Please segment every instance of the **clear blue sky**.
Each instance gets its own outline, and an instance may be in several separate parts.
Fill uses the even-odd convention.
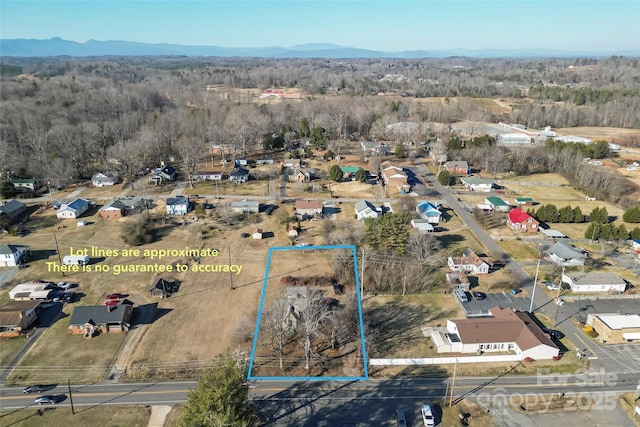
[[[91,39],[243,47],[291,46],[310,42],[331,43],[353,47],[381,50],[447,49],[452,48],[483,49],[487,48],[504,49],[539,48],[581,50],[609,50],[640,49],[640,0],[624,1],[611,0],[591,1],[514,0],[494,1],[462,0],[434,1],[328,1],[291,0],[287,1],[217,1],[213,0],[185,1],[140,0],[136,1],[106,1],[98,0],[62,1],[0,0],[0,37],[42,39],[56,37],[81,42]]]

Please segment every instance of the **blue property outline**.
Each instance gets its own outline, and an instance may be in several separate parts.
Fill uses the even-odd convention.
[[[358,266],[355,245],[331,245],[327,246],[293,247],[273,247],[269,248],[266,268],[257,320],[255,330],[247,377],[248,380],[283,380],[306,381],[315,380],[319,381],[342,380],[363,380],[368,379],[368,372],[363,320],[359,278],[358,273]],[[265,300],[266,290],[272,255],[274,251],[297,250],[311,250],[340,249],[351,249],[353,254],[355,275],[356,295],[358,306],[358,310],[362,350],[363,368],[364,376],[348,377],[350,376],[338,377],[332,377],[276,376],[252,376],[253,365],[258,338],[260,324],[264,302]]]

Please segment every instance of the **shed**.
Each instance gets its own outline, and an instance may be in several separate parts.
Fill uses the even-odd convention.
[[[550,238],[554,239],[567,238],[567,236],[561,232],[557,230],[553,229],[541,229],[542,234],[547,237]]]
[[[157,297],[163,298],[167,298],[173,293],[177,292],[180,284],[176,281],[172,281],[161,277],[154,280],[152,286],[149,290],[150,295]]]

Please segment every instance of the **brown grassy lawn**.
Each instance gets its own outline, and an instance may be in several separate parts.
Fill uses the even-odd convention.
[[[537,261],[538,255],[538,251],[533,247],[532,243],[527,242],[523,242],[519,240],[503,240],[497,243],[512,259],[518,262],[533,262]]]
[[[26,337],[22,336],[11,338],[4,338],[0,339],[0,366],[5,366],[8,362],[24,344],[26,340]]]
[[[178,405],[174,406],[173,406],[171,410],[165,419],[164,426],[165,427],[172,427],[177,426],[182,414],[183,405]]]
[[[625,137],[634,136],[640,139],[640,130],[636,129],[630,129],[607,127],[577,127],[573,128],[560,128],[555,131],[560,135],[580,135],[595,140],[605,140],[609,142],[615,142]]]
[[[635,406],[640,404],[636,399],[634,402],[634,397],[635,393],[626,393],[617,400],[621,407],[627,414],[632,421],[635,426],[640,427],[640,419],[636,414],[634,417]]]
[[[93,187],[89,182],[88,188],[84,189],[80,196],[93,198],[104,199],[109,200],[118,195],[131,186],[120,183],[112,186],[98,187]]]
[[[472,400],[468,399],[463,400],[451,407],[448,406],[449,401],[445,399],[439,402],[442,409],[442,422],[439,426],[446,427],[459,427],[461,424],[459,417],[461,413],[470,415],[467,419],[468,426],[473,427],[490,427],[494,426],[494,418],[489,414],[485,408]]]
[[[68,329],[69,323],[68,317],[59,320],[44,332],[10,375],[9,381],[18,383],[31,382],[56,382],[70,380],[76,383],[84,383],[96,381],[103,379],[126,337],[126,334],[118,333],[102,334],[92,339],[86,339],[81,335],[73,335]],[[68,313],[72,310],[65,309]]]
[[[432,345],[430,338],[423,335],[422,327],[427,326],[445,325],[448,318],[456,318],[463,317],[462,310],[451,295],[433,294],[415,294],[404,296],[385,296],[387,295],[365,297],[363,304],[363,315],[367,323],[374,326],[378,332],[372,349],[368,353],[368,357],[377,358],[392,358],[423,357],[428,348]]]
[[[74,415],[71,414],[71,409],[67,407],[44,407],[30,408],[12,412],[2,412],[2,426],[39,427],[43,426],[52,427],[82,427],[99,425],[103,427],[138,426],[146,426],[150,417],[150,408],[142,406],[131,406],[119,405],[117,406],[99,406],[78,412]]]

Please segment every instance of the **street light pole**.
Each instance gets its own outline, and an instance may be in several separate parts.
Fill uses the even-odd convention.
[[[538,276],[539,268],[541,260],[541,257],[538,257],[534,282],[533,287],[532,295],[531,299],[529,312],[532,313],[533,311],[534,298],[538,280]]]

